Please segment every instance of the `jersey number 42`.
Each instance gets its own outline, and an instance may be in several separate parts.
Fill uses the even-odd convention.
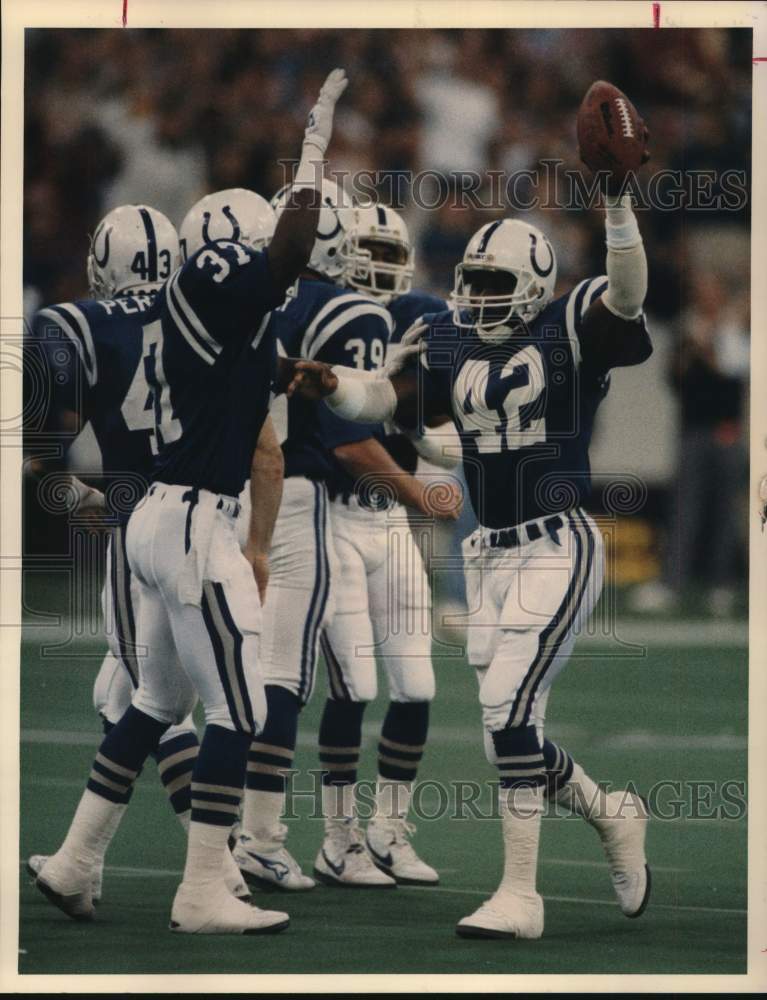
[[[546,387],[545,375],[540,351],[535,346],[527,346],[507,362],[472,358],[464,363],[455,381],[453,389],[454,413],[463,433],[475,438],[477,450],[481,453],[495,453],[528,447],[546,440],[546,426],[541,399]]]

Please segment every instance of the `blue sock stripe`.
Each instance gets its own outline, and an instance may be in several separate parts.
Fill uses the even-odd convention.
[[[502,776],[499,781],[500,788],[522,788],[539,787],[545,785],[545,775],[541,772],[540,774],[532,775],[528,777],[516,777]]]
[[[414,749],[409,751],[398,750],[379,742],[378,747],[378,751],[379,755],[398,759],[404,764],[411,763],[417,763],[423,758],[423,751]]]
[[[133,785],[124,791],[118,791],[104,784],[101,780],[97,780],[92,773],[86,784],[87,789],[103,798],[116,804],[125,804],[130,800],[133,789]]]
[[[93,761],[92,770],[106,779],[122,788],[126,789],[130,787],[135,779],[126,777],[117,773],[97,760]]]
[[[191,789],[193,797],[195,801],[210,803],[218,803],[233,806],[236,810],[241,800],[241,793],[237,792],[229,794],[201,791],[195,788],[193,783]]]
[[[254,771],[248,770],[246,780],[246,786],[248,790],[276,792],[280,793],[285,791],[287,786],[286,778],[284,776]]]
[[[291,767],[292,761],[282,756],[250,751],[248,755],[248,763],[260,764],[287,769]]]
[[[229,812],[221,812],[205,809],[197,806],[193,804],[191,811],[191,821],[216,826],[231,827],[236,819],[236,815]]]

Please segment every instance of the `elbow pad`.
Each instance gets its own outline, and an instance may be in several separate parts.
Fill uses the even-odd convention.
[[[360,378],[358,371],[342,366],[333,366],[332,370],[338,379],[338,385],[335,391],[324,400],[332,411],[342,418],[363,423],[380,423],[392,419],[397,406],[397,397],[391,381],[387,378]]]
[[[641,313],[647,290],[647,262],[641,235],[637,222],[631,207],[630,196],[626,195],[619,199],[607,199],[606,210],[606,235],[607,253],[606,270],[608,278],[608,287],[603,296],[604,305],[616,315],[625,319],[636,319]]]

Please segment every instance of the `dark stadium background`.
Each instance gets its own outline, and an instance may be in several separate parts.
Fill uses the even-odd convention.
[[[382,187],[408,172],[519,171],[556,157],[576,170],[575,112],[590,83],[602,77],[624,89],[651,126],[652,170],[739,170],[750,176],[751,31],[741,30],[113,30],[28,30],[26,44],[24,235],[25,314],[49,303],[86,296],[85,263],[89,235],[105,212],[123,201],[152,203],[177,224],[198,196],[223,187],[246,186],[268,197],[284,182],[279,160],[296,157],[308,109],[328,69],[343,65],[351,81],[339,107],[329,158],[332,169],[382,171]],[[593,454],[597,488],[593,509],[602,510],[601,488],[614,474],[629,473],[648,488],[643,506],[609,523],[614,584],[599,614],[607,621],[617,608],[617,635],[586,639],[552,696],[551,729],[598,778],[649,788],[660,781],[744,781],[746,764],[746,551],[754,503],[747,495],[749,223],[747,203],[740,211],[639,211],[650,271],[647,309],[656,350],[650,362],[635,372],[616,373],[597,425]],[[181,842],[152,774],[143,780],[108,863],[106,899],[94,929],[70,926],[29,886],[22,886],[22,971],[363,972],[742,972],[745,960],[746,822],[717,818],[652,823],[650,841],[656,884],[653,906],[636,925],[616,916],[594,836],[576,823],[545,823],[540,881],[547,904],[546,938],[507,949],[456,944],[451,925],[498,877],[498,832],[493,823],[422,823],[415,842],[443,872],[443,889],[348,901],[324,891],[289,900],[294,929],[267,950],[209,941],[187,948],[166,933],[167,907],[181,861]],[[22,854],[52,849],[65,829],[98,737],[89,691],[104,648],[98,621],[98,583],[70,573],[73,538],[68,520],[42,513],[30,488],[25,503],[25,633],[22,651]],[[474,678],[460,659],[438,659],[433,744],[426,751],[424,778],[490,780],[482,752]],[[417,248],[416,285],[446,293],[468,236],[499,212],[446,207],[432,212],[403,205]],[[550,210],[529,217],[549,233],[558,251],[560,290],[604,268],[602,212]],[[322,684],[302,721],[297,767],[316,768],[315,736]],[[307,819],[290,832],[302,865],[310,867],[320,828]],[[365,732],[368,776],[381,703],[372,706]]]

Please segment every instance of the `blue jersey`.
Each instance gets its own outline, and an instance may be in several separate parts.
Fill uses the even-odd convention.
[[[158,294],[156,319],[144,328],[144,362],[148,380],[153,390],[154,419],[158,450],[153,478],[165,483],[190,486],[237,497],[249,476],[252,458],[268,410],[276,366],[276,347],[273,335],[267,329],[270,310],[283,303],[284,292],[276,290],[268,268],[268,250],[257,252],[235,241],[219,240],[200,249],[168,280]]]
[[[156,297],[152,294],[122,295],[114,300],[86,300],[55,305],[41,310],[34,319],[34,336],[44,351],[51,375],[49,388],[56,432],[62,430],[60,415],[64,410],[77,414],[81,425],[90,422],[101,452],[107,499],[118,496],[123,507],[141,498],[151,477],[153,461],[154,425],[151,389],[147,382],[142,361],[143,328],[157,314]]]
[[[428,316],[427,348],[419,359],[424,393],[432,408],[452,414],[462,442],[464,472],[473,506],[480,524],[492,528],[512,526],[584,503],[590,492],[589,448],[595,413],[609,386],[606,372],[582,363],[579,339],[586,310],[607,288],[607,278],[585,279],[569,293],[549,304],[525,331],[500,344],[483,343],[474,329],[456,328],[450,312]]]
[[[413,290],[392,300],[387,307],[393,321],[393,328],[390,340],[390,346],[399,344],[404,334],[416,321],[426,314],[441,312],[448,307],[444,299],[426,292]],[[418,462],[418,453],[411,439],[402,433],[395,432],[387,434],[384,444],[390,455],[404,471],[413,474],[416,470]]]
[[[301,278],[280,308],[272,312],[267,330],[278,339],[280,354],[372,371],[383,366],[392,320],[384,308],[367,296],[318,279]],[[351,491],[353,483],[332,453],[334,448],[374,437],[383,439],[383,425],[357,423],[340,418],[327,408],[296,394],[287,401],[287,425],[282,430],[286,477],[302,476],[327,482],[331,495]]]
[[[393,321],[393,328],[390,340],[390,344],[396,344],[400,342],[403,335],[415,321],[426,314],[441,312],[447,308],[447,304],[444,299],[430,293],[413,290],[392,300],[387,307]]]

